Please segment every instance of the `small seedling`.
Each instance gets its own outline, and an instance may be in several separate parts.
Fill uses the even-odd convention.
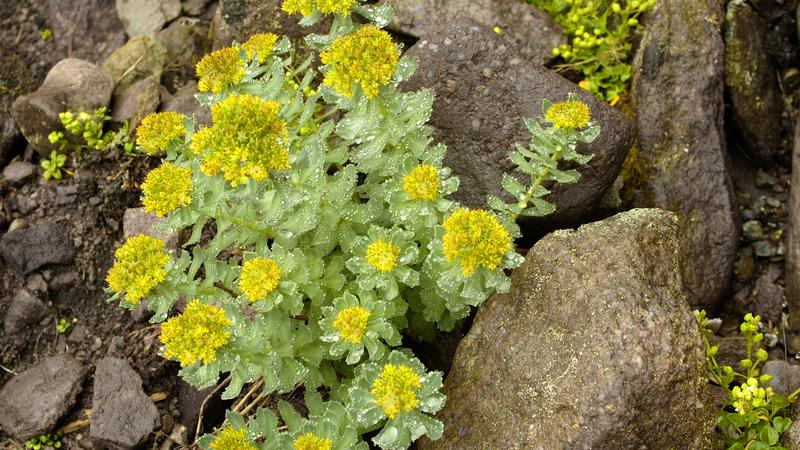
[[[49,160],[45,160],[41,162],[41,166],[45,169],[43,176],[45,180],[53,179],[58,180],[62,180],[62,169],[66,163],[67,155],[60,153],[56,150],[53,150]]]
[[[53,35],[52,29],[46,28],[39,32],[41,41],[47,41],[51,39],[52,39]]]
[[[55,449],[61,448],[62,444],[60,440],[62,434],[58,433],[53,433],[51,434],[46,434],[26,441],[25,446],[28,449],[37,450],[41,450],[47,447],[57,448]]]
[[[61,318],[57,324],[56,326],[56,330],[58,334],[62,334],[66,332],[71,326],[71,323],[67,320],[63,318]]]

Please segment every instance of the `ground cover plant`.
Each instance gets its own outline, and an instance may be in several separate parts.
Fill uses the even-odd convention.
[[[282,401],[275,412],[264,407],[244,414],[229,412],[222,428],[198,440],[202,447],[216,450],[253,448],[306,450],[366,448],[365,434],[381,449],[404,449],[421,436],[438,439],[444,427],[432,416],[443,407],[442,373],[429,371],[403,344],[406,339],[433,339],[438,330],[450,330],[494,292],[507,292],[511,283],[505,271],[522,263],[512,244],[519,231],[514,221],[519,215],[543,215],[552,212],[544,182],[576,182],[579,172],[559,169],[558,161],[586,162],[590,157],[576,153],[577,143],[593,141],[600,129],[591,120],[588,106],[572,97],[543,105],[543,118],[526,122],[533,135],[529,148],[520,146],[510,155],[519,171],[504,178],[503,185],[515,201],[489,199],[494,211],[464,208],[446,197],[458,189],[458,181],[442,163],[446,146],[433,143],[428,121],[434,96],[429,90],[402,92],[396,86],[413,74],[416,66],[381,28],[391,21],[392,7],[365,5],[349,0],[285,0],[283,10],[302,16],[301,25],[312,25],[325,15],[334,16],[329,35],[310,35],[305,41],[320,54],[321,71],[312,68],[313,56],[298,62],[287,38],[259,33],[243,43],[209,53],[197,65],[200,104],[211,108],[213,126],[202,128],[178,113],[162,112],[144,118],[136,135],[142,152],[165,155],[162,165],[149,173],[142,185],[144,209],[164,218],[163,231],[191,230],[190,237],[180,250],[169,250],[163,241],[142,234],[131,238],[115,252],[115,262],[107,277],[111,299],[130,309],[145,301],[160,325],[163,356],[180,362],[182,378],[200,388],[217,385],[221,374],[229,374],[223,398],[236,398],[247,383],[260,382],[265,395],[304,390],[305,413]],[[168,318],[178,298],[187,301],[181,313]]]
[[[575,72],[581,76],[580,86],[615,106],[626,93],[632,74],[631,60],[632,56],[633,39],[640,31],[639,16],[655,5],[655,0],[526,0],[552,16],[562,27],[570,42],[553,49],[553,55],[561,59],[553,68],[560,72]]]

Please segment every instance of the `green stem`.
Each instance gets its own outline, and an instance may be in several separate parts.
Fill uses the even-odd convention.
[[[517,219],[522,211],[526,208],[530,200],[539,186],[545,181],[550,173],[549,168],[545,168],[535,179],[532,178],[531,186],[523,197],[519,202],[518,205],[520,213],[516,213],[512,215],[513,220]],[[559,144],[551,157],[551,161],[556,162],[559,160],[563,149]]]

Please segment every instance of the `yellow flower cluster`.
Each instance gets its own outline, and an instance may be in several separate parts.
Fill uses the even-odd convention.
[[[246,53],[249,61],[253,61],[258,56],[259,61],[263,63],[268,55],[272,52],[278,39],[278,36],[272,33],[259,33],[251,36],[242,46]]]
[[[159,112],[147,116],[143,118],[136,132],[136,142],[147,153],[152,155],[167,148],[171,143],[185,135],[187,130],[184,124],[185,115],[175,112]]]
[[[164,345],[164,357],[178,360],[183,368],[199,361],[208,364],[215,360],[217,350],[229,342],[230,333],[227,329],[231,322],[225,315],[225,311],[212,305],[203,303],[198,300],[194,300],[187,305],[183,313],[162,323],[160,340]]]
[[[350,97],[352,93],[351,86],[355,82],[361,86],[367,98],[372,98],[377,95],[379,87],[389,83],[395,71],[399,58],[399,53],[388,33],[374,26],[369,25],[362,27],[349,35],[337,38],[331,45],[329,49],[320,55],[322,63],[329,67],[323,83],[343,95]]]
[[[379,377],[375,380],[371,393],[384,412],[389,418],[393,419],[402,412],[409,412],[415,409],[419,405],[419,401],[417,397],[417,391],[421,386],[421,380],[419,375],[410,367],[403,365],[386,364],[383,369]]]
[[[288,150],[286,144],[287,135],[286,124],[279,116],[280,106],[276,101],[264,101],[259,97],[248,94],[234,94],[214,104],[211,109],[214,125],[209,128],[203,128],[193,135],[190,149],[202,158],[201,171],[208,176],[212,176],[220,171],[233,187],[249,179],[260,180],[267,178],[270,170],[289,169]]]
[[[146,211],[154,213],[161,218],[172,211],[191,203],[190,193],[192,186],[192,168],[181,168],[167,162],[148,173],[141,187],[143,194],[143,204]]]
[[[244,262],[239,281],[239,287],[245,294],[250,301],[253,302],[263,299],[276,289],[280,282],[282,274],[281,270],[273,259],[258,257]]]
[[[119,248],[115,252],[115,261],[113,267],[109,270],[106,280],[112,290],[116,293],[125,293],[125,299],[135,306],[143,298],[157,285],[165,279],[167,274],[166,267],[170,259],[169,254],[164,250],[165,245],[163,241],[146,235],[138,235],[129,239]]]
[[[316,436],[312,433],[305,433],[294,440],[293,445],[294,450],[331,450],[331,443],[330,439],[322,439]]]
[[[198,79],[198,89],[202,92],[208,92],[219,93],[229,87],[242,81],[246,72],[245,66],[240,56],[238,49],[229,47],[214,51],[204,56],[196,65],[196,72]]]
[[[773,394],[772,387],[763,388],[759,387],[759,381],[755,378],[751,377],[744,383],[740,386],[736,386],[732,389],[731,393],[736,400],[732,404],[738,413],[743,415],[755,408],[766,406],[768,399]]]
[[[247,428],[236,429],[230,425],[222,429],[210,445],[211,450],[256,450],[256,448],[253,444],[247,437]]]
[[[438,194],[441,182],[438,169],[434,166],[422,164],[416,167],[403,177],[403,189],[412,199],[429,200],[435,200]]]
[[[366,331],[368,320],[371,314],[368,310],[359,306],[355,306],[346,308],[339,312],[332,325],[338,330],[340,335],[344,340],[354,344],[360,343]]]
[[[400,252],[400,248],[390,242],[379,239],[369,244],[367,248],[366,257],[368,263],[376,269],[383,272],[388,272],[394,269],[397,263],[397,259]]]
[[[348,15],[355,3],[355,0],[283,0],[282,9],[289,14],[294,14],[299,13],[304,16],[310,16],[314,14],[315,10],[320,13],[326,15],[331,14]]]
[[[560,102],[552,104],[545,114],[545,119],[553,124],[555,128],[577,130],[585,128],[588,124],[590,119],[590,111],[588,105],[580,101],[569,101],[565,102]]]
[[[483,210],[459,209],[443,222],[445,233],[443,239],[443,251],[448,261],[459,260],[463,276],[470,276],[479,265],[493,270],[500,264],[504,256],[512,247],[511,237],[496,216]]]

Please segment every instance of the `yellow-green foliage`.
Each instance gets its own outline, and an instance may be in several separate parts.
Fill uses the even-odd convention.
[[[139,301],[150,293],[154,287],[165,280],[167,273],[166,267],[170,259],[169,255],[165,250],[165,245],[163,241],[146,235],[138,235],[127,240],[125,244],[115,251],[115,261],[113,266],[109,271],[106,281],[112,291],[118,294],[125,293],[125,300],[136,306]]]
[[[563,28],[570,41],[569,43],[553,49],[553,55],[560,57],[562,62],[556,65],[558,71],[575,71],[583,77],[580,86],[614,105],[626,94],[632,69],[630,63],[633,38],[639,33],[639,16],[654,5],[656,0],[525,0],[552,16]]]

